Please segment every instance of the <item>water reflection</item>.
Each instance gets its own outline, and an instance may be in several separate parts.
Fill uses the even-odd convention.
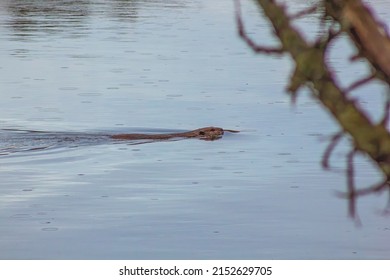
[[[138,4],[139,1],[134,1],[114,0],[116,1],[111,1],[112,5],[110,5],[110,16],[119,20],[132,21],[134,21],[138,16],[137,8]]]
[[[8,1],[2,4],[4,5],[3,10],[8,11],[9,16],[5,26],[12,28],[14,36],[21,37],[36,35],[42,33],[56,33],[68,27],[76,27],[76,29],[82,29],[85,25],[85,18],[90,13],[89,8],[90,1],[68,1],[64,0],[46,1],[39,1],[31,0],[29,1]]]
[[[158,7],[170,9],[175,8],[183,8],[187,6],[186,1],[166,1],[158,0],[128,1],[124,0],[106,1],[93,1],[83,0],[79,1],[73,0],[60,0],[48,1],[30,0],[26,1],[20,0],[15,1],[8,1],[0,2],[0,12],[6,13],[6,19],[4,25],[12,30],[11,34],[19,39],[34,36],[45,34],[51,34],[71,30],[72,34],[76,32],[80,33],[88,29],[92,16],[97,17],[108,17],[120,21],[134,22],[139,16],[138,8]]]

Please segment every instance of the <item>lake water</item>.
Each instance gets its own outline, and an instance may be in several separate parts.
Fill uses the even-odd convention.
[[[2,142],[0,160],[0,259],[390,259],[390,220],[381,213],[387,202],[387,194],[359,199],[358,208],[362,226],[358,226],[347,216],[347,202],[335,196],[335,192],[344,190],[346,182],[344,171],[348,141],[338,147],[331,159],[334,171],[323,171],[319,163],[327,142],[321,138],[337,131],[336,124],[307,93],[302,93],[295,107],[283,89],[292,67],[288,58],[253,54],[237,35],[232,1],[220,0],[151,1],[143,0],[49,1],[0,1],[0,138]],[[53,144],[47,149],[34,149],[41,144],[28,133],[20,140],[20,130],[36,130],[73,135],[99,135],[135,132],[153,133],[188,130],[211,125],[242,131],[238,134],[227,134],[219,141],[186,140],[143,144],[100,142]],[[352,53],[351,47],[342,39],[334,46],[330,60],[345,85],[364,74],[365,68],[358,64],[350,67],[344,52]],[[243,10],[250,34],[260,42],[270,45],[276,42],[254,4],[246,3]],[[378,84],[355,92],[362,105],[373,118],[379,118],[384,89]],[[381,177],[368,161],[361,157],[357,161],[357,182],[363,186],[378,182]],[[374,1],[382,19],[390,18],[390,6],[383,1]],[[308,36],[316,36],[313,16],[298,25],[309,27]],[[307,1],[295,1],[294,9],[305,7]]]

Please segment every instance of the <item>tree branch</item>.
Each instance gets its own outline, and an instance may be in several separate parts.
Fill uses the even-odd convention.
[[[340,1],[338,0],[328,0],[325,5],[326,13],[332,17],[342,25],[342,29],[345,30],[358,49],[361,56],[365,57],[370,62],[374,68],[382,74],[381,76],[388,82],[390,81],[390,41],[384,24],[378,21],[368,7],[359,0]]]
[[[240,0],[235,0],[235,5],[236,21],[239,35],[253,51],[257,53],[274,54],[281,54],[285,51],[281,48],[266,47],[258,45],[257,45],[246,33],[242,18]]]
[[[355,199],[362,194],[371,193],[371,189],[358,191],[355,189],[353,159],[354,155],[358,152],[368,155],[376,164],[383,173],[386,178],[390,178],[390,134],[383,122],[387,122],[389,115],[390,101],[388,101],[382,123],[374,124],[346,93],[378,77],[378,74],[374,77],[370,76],[354,83],[345,90],[341,89],[333,77],[333,73],[329,69],[325,59],[326,45],[339,34],[330,32],[322,47],[308,43],[298,30],[290,24],[291,19],[286,13],[283,7],[272,0],[256,0],[266,16],[270,21],[276,35],[280,39],[281,47],[277,53],[288,52],[295,63],[295,69],[288,88],[294,99],[297,91],[301,86],[308,85],[313,97],[319,100],[322,105],[328,110],[341,126],[341,130],[352,138],[353,150],[347,155],[347,179],[349,203],[349,214],[356,218]],[[390,81],[390,41],[382,27],[379,28],[370,11],[358,0],[341,1],[337,0],[324,1],[326,8],[326,15],[331,14],[341,25],[341,31],[347,30],[359,49],[361,54],[365,56],[375,69],[381,73],[386,81]],[[250,47],[259,53],[275,53],[266,48],[258,47],[245,32],[241,18],[241,13],[238,1],[236,1],[237,24],[239,28],[239,34]],[[337,143],[342,136],[341,132],[334,136],[331,142],[325,151],[321,164],[327,169],[329,165],[329,158]],[[374,188],[375,190],[385,188],[382,186]]]

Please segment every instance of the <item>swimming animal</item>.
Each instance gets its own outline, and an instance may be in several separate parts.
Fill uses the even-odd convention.
[[[240,131],[232,130],[224,130],[223,128],[215,127],[205,127],[194,130],[186,132],[177,133],[155,134],[121,134],[111,135],[110,137],[114,139],[121,140],[166,140],[176,138],[197,138],[202,140],[213,141],[218,139],[222,137],[225,131],[236,133]]]
[[[236,133],[240,131],[224,129],[217,127],[206,127],[186,132],[178,132],[154,134],[142,134],[138,133],[122,134],[92,133],[68,132],[51,132],[31,130],[9,129],[0,129],[0,156],[26,151],[46,150],[48,149],[66,147],[76,147],[103,144],[109,143],[110,141],[118,143],[128,141],[130,145],[134,145],[160,141],[171,141],[189,138],[211,141],[220,139],[226,131]]]

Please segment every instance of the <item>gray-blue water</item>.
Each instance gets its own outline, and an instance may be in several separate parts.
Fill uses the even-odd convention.
[[[57,1],[16,0],[0,2],[0,133],[1,144],[0,167],[0,259],[389,259],[390,220],[381,214],[387,200],[387,195],[362,198],[357,205],[363,226],[359,227],[347,217],[347,202],[335,196],[335,192],[345,190],[346,179],[343,171],[348,142],[344,141],[330,158],[335,171],[328,172],[321,169],[320,160],[327,143],[323,137],[337,131],[336,124],[307,93],[303,92],[294,107],[284,89],[292,67],[288,58],[253,54],[237,35],[232,1],[223,0],[147,1],[104,0],[88,1]],[[240,130],[240,134],[229,134],[217,141],[186,140],[135,145],[95,141],[50,142],[49,148],[39,149],[40,145],[48,145],[47,138],[43,143],[28,134],[21,138],[21,130],[35,130],[72,135],[100,135],[110,133],[183,131],[211,125]],[[329,58],[342,84],[347,85],[368,70],[357,62],[351,67],[345,54],[354,52],[345,38],[336,43]],[[270,46],[275,43],[266,21],[262,19],[255,5],[246,1],[243,10],[247,28],[257,41]],[[360,88],[355,94],[368,114],[379,120],[384,89],[379,85]],[[378,172],[361,156],[357,161],[357,183],[367,186],[380,180]],[[317,35],[314,15],[297,24],[306,27],[309,38]],[[389,18],[390,6],[384,1],[374,1],[383,21]],[[305,1],[294,1],[294,10],[307,6]]]

